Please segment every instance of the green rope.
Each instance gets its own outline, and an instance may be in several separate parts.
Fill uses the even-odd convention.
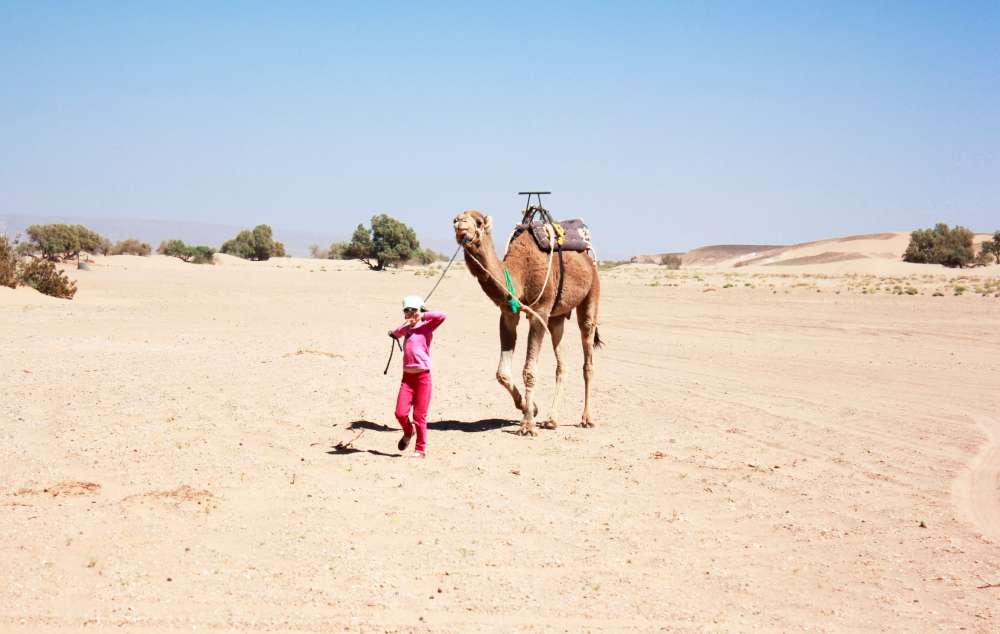
[[[515,288],[510,275],[509,270],[505,268],[504,271],[506,289],[510,296],[509,302],[511,309],[514,314],[517,314],[520,308],[520,303],[517,298]]]

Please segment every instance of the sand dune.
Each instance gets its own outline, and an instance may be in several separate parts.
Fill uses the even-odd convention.
[[[739,267],[752,266],[792,266],[831,263],[851,260],[872,259],[899,262],[909,243],[909,232],[887,232],[874,234],[849,236],[809,242],[795,245],[769,248],[741,247],[703,247],[692,251],[685,255],[685,263],[694,266]],[[976,234],[973,247],[977,253],[983,240],[992,238],[991,234]],[[703,258],[701,253],[721,253],[727,257]]]
[[[637,263],[605,271],[594,405],[597,429],[575,427],[581,408],[580,352],[574,323],[564,342],[569,372],[562,426],[530,440],[512,434],[518,414],[496,381],[497,311],[466,271],[453,269],[431,302],[450,315],[434,342],[434,384],[427,461],[398,458],[392,408],[399,378],[398,355],[388,377],[382,374],[401,295],[429,291],[435,271],[420,267],[374,274],[358,263],[286,258],[257,263],[221,258],[217,266],[190,265],[165,257],[97,257],[91,271],[68,270],[80,287],[73,302],[0,287],[0,562],[0,631],[57,632],[107,627],[145,632],[186,630],[419,632],[850,631],[1000,630],[1000,505],[996,474],[1000,471],[1000,267],[961,271],[891,261],[900,239],[895,235],[797,245],[746,267],[723,264],[677,271]],[[555,364],[547,348],[540,363],[541,416],[547,415]],[[826,253],[861,254],[860,259],[793,264]]]

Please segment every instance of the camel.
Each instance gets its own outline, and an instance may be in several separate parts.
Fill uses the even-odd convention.
[[[593,373],[593,350],[602,344],[597,332],[600,286],[596,263],[588,253],[567,251],[563,253],[564,269],[561,295],[558,291],[560,272],[557,255],[545,280],[550,261],[549,254],[540,250],[527,230],[512,239],[502,262],[498,259],[493,243],[491,218],[474,209],[457,214],[453,223],[457,242],[463,246],[467,266],[486,294],[501,310],[499,325],[501,350],[496,378],[512,397],[514,404],[523,414],[518,434],[536,436],[535,418],[539,411],[533,398],[536,364],[547,325],[556,359],[556,387],[549,418],[541,427],[554,430],[558,425],[565,369],[560,348],[565,323],[575,308],[581,333],[583,351],[584,405],[580,427],[595,427],[590,411],[590,390]],[[511,363],[517,336],[516,329],[522,312],[528,312],[530,324],[526,361],[523,369],[524,397],[511,379]],[[509,272],[518,301],[530,310],[513,312],[505,285],[505,270]]]

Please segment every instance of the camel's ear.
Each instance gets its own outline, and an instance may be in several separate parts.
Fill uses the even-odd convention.
[[[487,215],[484,219],[483,228],[486,233],[491,233],[492,225],[492,217]]]

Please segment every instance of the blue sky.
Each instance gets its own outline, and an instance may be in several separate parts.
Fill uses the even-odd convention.
[[[552,189],[547,206],[559,217],[583,217],[591,224],[601,257],[676,250],[716,243],[790,243],[856,233],[911,229],[943,221],[982,231],[1000,230],[1000,2],[911,2],[318,3],[0,2],[0,213],[152,218],[305,229],[343,235],[375,213],[387,212],[414,226],[424,242],[447,244],[455,212],[476,207],[493,215],[502,233],[520,217],[520,189]]]

